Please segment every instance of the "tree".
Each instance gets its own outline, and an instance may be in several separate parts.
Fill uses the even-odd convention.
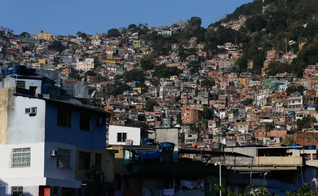
[[[253,99],[244,99],[246,100],[242,101],[242,104],[245,105],[252,105],[253,103]]]
[[[247,29],[252,32],[259,31],[266,27],[267,23],[267,22],[261,15],[258,15],[254,16],[250,18],[248,18],[245,24],[246,25],[246,29]]]
[[[181,70],[176,67],[168,67],[164,64],[161,65],[155,68],[154,76],[158,76],[160,78],[166,78],[171,76],[178,75],[182,73],[182,70]]]
[[[296,87],[295,86],[291,86],[286,89],[286,92],[288,96],[293,93],[298,92],[301,94],[303,94],[303,93],[305,89],[303,86],[300,85]]]
[[[299,118],[297,121],[297,129],[298,131],[302,131],[303,129],[307,129],[315,123],[317,123],[317,119],[315,117],[311,117],[309,114],[308,116],[304,117],[300,120]]]
[[[128,82],[137,81],[141,82],[145,80],[145,78],[144,74],[142,70],[134,69],[129,71],[124,73],[124,77],[123,75],[125,81]]]
[[[123,94],[124,90],[125,91],[131,90],[131,87],[127,85],[120,82],[117,82],[114,84],[107,83],[105,87],[104,96],[106,98],[107,98],[111,95],[117,96],[118,95]]]
[[[190,72],[193,73],[197,73],[199,71],[200,67],[201,67],[199,62],[197,61],[190,61],[188,64],[188,69],[190,69]]]
[[[85,39],[87,38],[87,34],[80,31],[79,31],[75,34],[77,34],[77,36],[82,38]]]
[[[145,55],[142,59],[141,57],[140,64],[142,69],[145,70],[149,70],[153,69],[154,65],[154,63],[153,56],[151,55]]]
[[[130,24],[127,29],[133,33],[140,31],[139,30],[139,28],[134,24]]]
[[[214,113],[213,109],[205,107],[204,109],[203,107],[203,118],[207,120],[209,120],[213,119],[213,115]]]
[[[24,33],[23,31],[20,35],[20,37],[26,38],[30,38],[30,36],[31,38],[30,33],[24,31]]]
[[[120,33],[118,29],[114,28],[113,28],[109,30],[108,29],[107,36],[108,38],[115,37],[119,37],[120,35]]]
[[[146,105],[145,110],[148,111],[153,112],[154,111],[153,107],[158,105],[157,102],[151,100],[147,102],[146,101]]]
[[[135,122],[131,123],[131,126],[134,127],[141,128],[141,130],[148,130],[149,129],[149,125],[143,122]]]
[[[65,48],[60,41],[56,41],[56,39],[52,44],[48,46],[49,51],[50,50],[53,50],[58,52],[62,52]]]
[[[215,81],[212,79],[205,79],[201,81],[201,87],[211,88],[211,87],[215,86]]]
[[[160,85],[160,82],[158,80],[154,79],[151,83],[152,85],[156,87]]]
[[[182,116],[181,111],[177,116],[177,122],[178,124],[182,124],[182,121],[181,114]]]

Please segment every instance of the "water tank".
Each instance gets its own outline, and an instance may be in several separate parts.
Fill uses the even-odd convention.
[[[13,75],[11,74],[15,75],[19,75],[23,74],[26,67],[21,65],[9,65],[8,68],[8,75]]]
[[[173,156],[174,148],[175,144],[170,142],[162,142],[164,143],[160,143],[160,147],[162,151],[162,162],[173,162]]]
[[[291,149],[298,149],[296,147],[300,146],[298,145],[300,144],[293,144],[289,145],[294,148]]]
[[[1,70],[3,78],[4,76],[5,78],[8,74],[8,72],[7,68],[2,68]]]
[[[172,118],[168,117],[169,118],[163,118],[163,124],[166,125],[171,125],[172,123]]]
[[[213,143],[212,145],[212,149],[220,149],[221,147],[221,143]]]
[[[316,145],[305,145],[302,147],[306,150],[316,150]]]
[[[144,146],[149,146],[154,145],[154,139],[146,138],[145,138],[141,140],[141,145]]]

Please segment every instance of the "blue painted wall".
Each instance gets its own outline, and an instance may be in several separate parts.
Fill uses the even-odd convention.
[[[55,102],[47,102],[46,107],[46,111],[45,126],[46,130],[45,135],[45,141],[58,142],[62,143],[66,143],[89,149],[106,149],[106,125],[96,125],[95,123],[97,118],[103,117],[106,118],[106,114],[99,113],[89,109],[63,104]],[[62,127],[57,125],[57,110],[59,106],[68,110],[72,110],[72,124],[71,128]],[[91,114],[91,131],[86,131],[80,130],[80,112],[88,113]]]

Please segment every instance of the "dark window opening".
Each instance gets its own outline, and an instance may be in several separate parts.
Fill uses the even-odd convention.
[[[84,170],[88,170],[90,169],[90,165],[91,155],[89,152],[81,152],[80,150],[79,155],[79,169]]]
[[[102,154],[95,154],[95,168],[97,171],[101,171],[102,161]]]
[[[15,186],[11,187],[11,195],[14,196],[18,196],[23,195],[23,187],[21,186]]]
[[[57,125],[59,126],[71,128],[72,115],[72,111],[66,110],[67,109],[58,108],[57,115]]]
[[[117,142],[125,142],[127,138],[127,133],[117,133]]]
[[[89,131],[90,131],[91,117],[89,114],[81,113],[80,116],[80,130]]]

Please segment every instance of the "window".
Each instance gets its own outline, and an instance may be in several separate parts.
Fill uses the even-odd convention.
[[[125,142],[127,138],[127,133],[117,133],[117,142]]]
[[[57,125],[59,126],[71,128],[72,112],[72,111],[60,108],[58,108],[57,115]]]
[[[30,148],[19,148],[15,149],[12,149],[11,167],[30,167],[31,152]]]
[[[90,131],[91,117],[89,114],[81,113],[80,116],[80,130],[89,131]]]
[[[23,195],[23,187],[21,186],[12,186],[11,189],[11,195],[14,196],[18,196]]]
[[[57,155],[57,167],[63,169],[70,169],[71,167],[71,163],[70,165],[71,159],[71,150],[67,149],[64,149],[58,148]]]
[[[90,169],[90,165],[91,155],[89,152],[81,152],[80,150],[79,155],[79,169],[84,170],[88,170]]]
[[[95,167],[97,171],[101,171],[102,165],[102,154],[100,154],[96,153],[95,156],[95,166],[97,167]]]

